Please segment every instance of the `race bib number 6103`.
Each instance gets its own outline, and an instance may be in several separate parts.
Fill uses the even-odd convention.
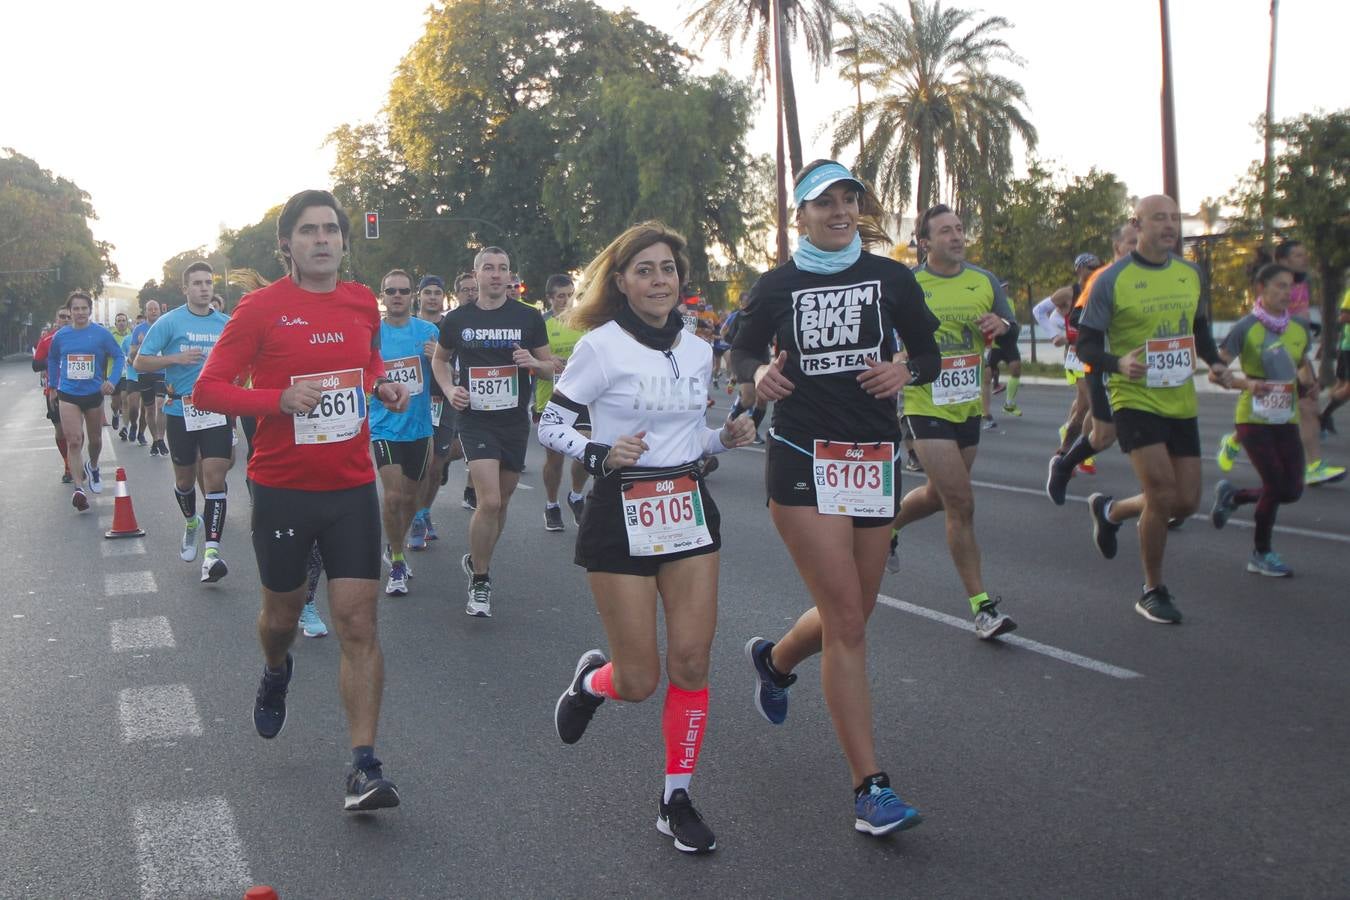
[[[843,515],[876,518],[894,516],[894,445],[888,442],[875,445],[862,445],[816,440],[814,444],[813,467],[818,512],[827,515]]]

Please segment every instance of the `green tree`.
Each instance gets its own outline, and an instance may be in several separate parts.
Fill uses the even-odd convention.
[[[75,287],[101,292],[105,277],[116,279],[117,270],[111,259],[112,245],[93,238],[89,223],[97,218],[88,194],[71,181],[42,168],[36,161],[6,147],[0,154],[0,222],[7,223],[0,237],[0,339],[7,350],[32,341],[39,325],[51,319],[53,311]]]
[[[469,267],[475,248],[492,243],[505,247],[528,284],[541,285],[548,274],[577,268],[587,249],[612,236],[577,229],[587,218],[545,203],[546,185],[578,184],[572,173],[556,169],[578,162],[572,145],[594,143],[592,132],[611,129],[611,123],[593,118],[603,85],[644,84],[649,91],[692,97],[689,110],[673,110],[676,120],[696,113],[704,95],[685,73],[689,59],[669,38],[638,20],[632,12],[611,13],[586,0],[543,0],[528,4],[490,4],[460,0],[429,11],[425,30],[398,67],[384,111],[377,123],[341,126],[330,135],[336,151],[335,192],[352,213],[381,212],[381,240],[353,236],[354,265],[368,281],[394,265],[450,276]],[[678,149],[691,155],[714,151],[695,134],[678,134],[675,145],[660,149],[670,161]],[[623,176],[624,159],[586,161],[588,173],[604,166]],[[688,189],[716,197],[717,184],[695,183]],[[713,223],[700,223],[704,238],[721,241]],[[633,137],[628,145],[642,152],[655,152]],[[614,218],[632,220],[632,209],[620,209]],[[560,226],[561,215],[575,219]]]
[[[1303,240],[1312,257],[1322,322],[1334,324],[1350,261],[1350,108],[1328,113],[1309,114],[1276,123],[1274,133],[1279,149],[1274,160],[1275,176],[1273,212],[1285,236]],[[1230,229],[1236,238],[1260,236],[1260,162],[1254,162],[1246,175],[1226,200],[1236,209]],[[1336,328],[1323,328],[1320,378],[1329,383],[1333,374]]]
[[[584,130],[562,148],[544,183],[543,205],[555,211],[553,222],[559,245],[578,248],[583,259],[597,252],[615,235],[637,220],[660,219],[688,237],[693,272],[707,273],[709,242],[723,246],[734,261],[739,256],[740,242],[748,227],[741,201],[746,192],[744,137],[752,104],[745,86],[722,74],[709,79],[697,79],[677,88],[653,88],[644,76],[622,76],[608,80],[592,98],[578,107],[582,118],[605,125]]]
[[[854,13],[849,22],[859,35],[862,81],[872,87],[874,98],[864,103],[861,121],[855,110],[841,111],[835,118],[833,154],[857,140],[860,126],[868,130],[858,167],[861,174],[873,181],[886,203],[903,210],[912,193],[916,212],[925,209],[945,194],[961,213],[980,196],[1005,184],[1012,172],[1012,140],[1015,135],[1034,150],[1038,133],[1024,115],[1025,93],[1019,82],[990,70],[994,63],[1020,65],[1022,61],[998,34],[1013,26],[1005,17],[993,16],[976,21],[973,11],[912,0],[904,12],[888,4],[864,16]]]
[[[277,251],[276,228],[282,206],[279,204],[266,212],[258,222],[236,229],[222,231],[219,243],[224,255],[229,269],[252,269],[270,281],[282,277],[286,272]]]
[[[790,51],[792,41],[800,38],[805,42],[808,58],[816,75],[831,61],[833,23],[840,15],[839,5],[831,0],[780,0],[778,7],[782,20],[782,75],[784,99],[784,114],[791,172],[800,170],[804,163]],[[702,0],[684,22],[686,28],[702,36],[701,49],[716,40],[726,55],[730,56],[733,48],[753,40],[751,64],[762,85],[771,78],[773,37],[769,22],[771,5],[769,0]]]

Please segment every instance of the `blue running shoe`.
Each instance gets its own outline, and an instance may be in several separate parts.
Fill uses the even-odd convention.
[[[1263,554],[1254,550],[1247,565],[1247,572],[1270,577],[1291,577],[1293,573],[1292,569],[1286,564],[1282,560],[1273,550]]]
[[[419,512],[414,518],[411,525],[409,536],[407,543],[407,548],[412,551],[422,551],[426,549],[427,535],[426,523]]]
[[[890,787],[888,778],[885,773],[879,773],[866,779],[863,790],[855,795],[855,830],[875,836],[879,836],[914,827],[923,821],[920,813],[897,796]]]
[[[426,534],[425,538],[428,542],[438,540],[438,534],[434,523],[430,518],[429,510],[424,519],[424,525]]]
[[[259,735],[267,740],[277,737],[283,729],[286,717],[286,697],[289,683],[293,673],[293,657],[288,652],[286,659],[284,675],[273,675],[265,669],[258,688],[253,713],[255,727]]]
[[[310,638],[321,638],[327,636],[328,628],[321,618],[313,601],[312,600],[304,605],[299,621],[303,636]]]
[[[755,672],[754,704],[764,719],[772,724],[782,724],[786,718],[788,706],[788,689],[797,679],[796,674],[781,675],[772,669],[768,659],[774,643],[760,637],[753,637],[745,644],[745,653]]]

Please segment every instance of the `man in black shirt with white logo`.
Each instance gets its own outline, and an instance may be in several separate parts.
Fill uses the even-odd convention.
[[[530,377],[554,369],[545,324],[539,311],[518,301],[509,290],[510,258],[501,248],[486,247],[476,255],[474,269],[479,291],[478,303],[453,310],[442,320],[440,340],[432,365],[435,377],[459,415],[460,438],[477,498],[477,506],[469,525],[470,551],[461,562],[470,580],[466,614],[480,617],[491,616],[489,568],[493,551],[503,527],[509,502],[523,468],[530,427],[531,392],[527,390]]]

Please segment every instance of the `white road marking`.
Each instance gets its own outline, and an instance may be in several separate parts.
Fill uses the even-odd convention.
[[[146,900],[192,896],[239,897],[251,884],[251,875],[231,809],[224,797],[215,796],[192,800],[137,804],[133,812],[141,895]]]
[[[100,544],[101,555],[105,558],[135,555],[144,555],[146,551],[145,541],[132,539],[110,540],[104,539]],[[111,528],[111,521],[107,527]]]
[[[148,593],[157,593],[157,586],[153,573],[149,571],[139,571],[126,573],[109,573],[104,576],[105,586],[104,591],[107,596]]]
[[[996,638],[1002,642],[1064,662],[1119,679],[1143,678],[1141,673],[1106,663],[1046,644],[1013,635]],[[889,607],[926,618],[973,634],[972,622],[951,615],[884,595],[878,595],[878,602]]]
[[[1350,535],[1276,524],[1274,532],[1350,544]],[[1044,489],[1002,484],[980,480],[972,479],[972,486],[1039,497],[1047,500]],[[1227,524],[1243,528],[1255,528],[1255,523],[1241,519],[1230,519]],[[1066,494],[1066,500],[1076,502],[1087,503],[1088,497],[1074,494]],[[1208,514],[1195,513],[1189,519],[1209,524]],[[752,446],[747,446],[738,449],[759,453],[766,453],[764,448]],[[903,476],[926,478],[926,473],[905,471]]]
[[[148,740],[166,740],[179,737],[200,737],[204,732],[192,693],[187,685],[177,684],[124,689],[119,692],[118,707],[124,743]]]
[[[152,617],[120,619],[110,622],[110,640],[113,652],[151,649],[174,648],[176,644],[169,621],[164,615]]]

